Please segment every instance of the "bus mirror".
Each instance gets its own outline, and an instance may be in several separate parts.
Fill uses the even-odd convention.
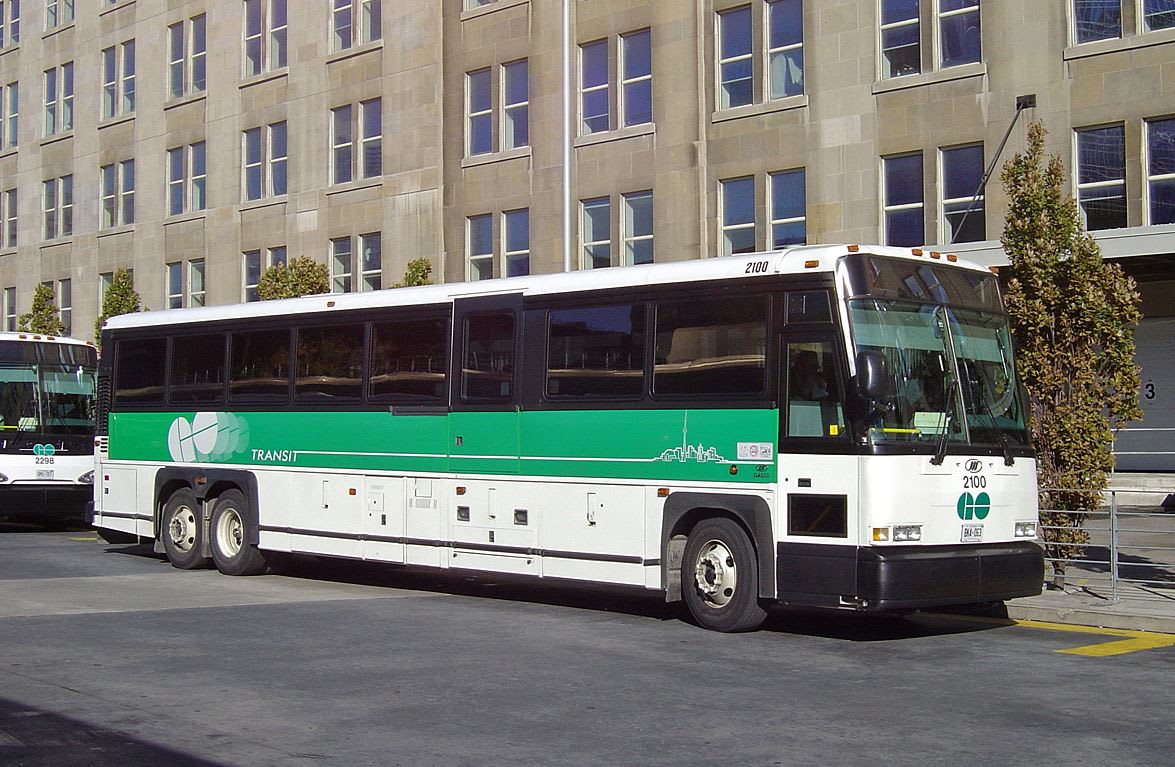
[[[863,350],[858,353],[856,360],[858,391],[866,398],[870,400],[881,400],[890,394],[889,379],[885,355],[879,350]]]

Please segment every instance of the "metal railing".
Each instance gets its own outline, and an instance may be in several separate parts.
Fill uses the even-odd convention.
[[[1066,587],[1076,587],[1116,602],[1123,598],[1175,601],[1175,508],[1165,508],[1162,504],[1171,497],[1170,491],[1145,489],[1115,489],[1102,492],[1103,504],[1097,510],[1079,512],[1052,510],[1064,514],[1082,514],[1085,518],[1080,527],[1089,534],[1086,542],[1050,543],[1047,539],[1068,529],[1077,529],[1077,525],[1044,525],[1042,516],[1051,509],[1042,508],[1041,543],[1045,547],[1046,583],[1053,581],[1056,574],[1061,573]],[[1059,487],[1052,492],[1078,492]]]
[[[1120,438],[1126,435],[1142,433],[1168,433],[1175,434],[1175,427],[1136,427],[1126,426],[1114,432],[1112,451],[1115,456],[1175,456],[1175,450],[1119,450],[1118,445]]]

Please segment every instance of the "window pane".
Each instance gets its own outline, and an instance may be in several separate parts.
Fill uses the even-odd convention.
[[[1113,126],[1105,128],[1079,131],[1077,135],[1079,168],[1078,177],[1079,184],[1084,184],[1125,179],[1124,126]]]
[[[652,96],[652,80],[646,79],[624,85],[623,93],[624,101],[624,126],[640,125],[652,122],[651,104]]]
[[[627,238],[653,235],[653,196],[651,192],[626,195],[624,198],[626,207],[625,226],[624,236]]]
[[[583,128],[584,133],[592,133],[606,131],[609,127],[609,116],[608,91],[604,89],[584,93],[582,110]]]
[[[775,48],[802,43],[803,39],[803,10],[801,0],[776,0],[769,4],[769,48]]]
[[[919,0],[882,0],[881,7],[881,24],[886,25],[898,22],[918,19],[919,13]]]
[[[471,114],[491,110],[491,90],[490,69],[469,73],[469,103]]]
[[[980,14],[976,0],[973,11],[941,18],[941,27],[942,67],[948,67],[980,61],[981,53]]]
[[[658,395],[691,395],[706,396],[759,395],[765,392],[766,376],[767,298],[755,295],[734,301],[727,298],[711,298],[660,303],[657,308],[653,392]]]
[[[1118,38],[1121,34],[1121,0],[1073,0],[1076,40],[1079,44],[1103,39]]]
[[[942,154],[943,166],[944,199],[972,198],[979,186],[984,170],[983,146],[978,145],[944,150]]]
[[[752,54],[752,19],[750,6],[745,6],[720,14],[720,57],[723,59]]]
[[[441,319],[426,320],[403,320],[375,323],[372,328],[373,336],[369,393],[372,398],[387,401],[434,403],[445,402],[447,389],[448,337],[447,321]]]
[[[118,341],[115,365],[114,400],[116,404],[131,404],[162,403],[164,391],[164,366],[158,363],[166,357],[166,339],[139,339]]]
[[[1175,0],[1144,0],[1144,11],[1146,28],[1151,31],[1175,27]]]
[[[574,396],[587,397],[639,397],[643,391],[645,312],[644,305],[623,305],[554,310],[549,313],[548,360],[546,379],[546,394],[552,397]]]
[[[581,46],[582,87],[586,89],[597,86],[608,85],[608,48],[606,39],[597,42]]]
[[[287,396],[290,365],[289,333],[284,330],[265,330],[267,331],[235,332],[231,334],[231,362],[229,388],[231,400],[285,400]]]
[[[923,199],[922,158],[920,154],[903,156],[885,159],[885,205],[890,206],[921,203]]]
[[[793,437],[840,437],[846,435],[844,414],[839,395],[835,347],[831,341],[789,343],[787,349],[787,395],[788,402],[787,435]]]
[[[469,252],[473,256],[492,254],[492,219],[490,215],[480,215],[469,218]]]
[[[1171,174],[1175,174],[1175,119],[1150,121],[1147,125],[1148,145],[1148,175],[1153,176]]]
[[[891,246],[906,247],[912,247],[919,246],[925,243],[923,209],[919,208],[910,210],[890,211],[885,214],[886,220],[886,244]]]
[[[506,230],[506,251],[511,252],[529,250],[529,210],[522,210],[510,211],[505,214]]]
[[[804,56],[802,48],[798,48],[771,54],[770,65],[771,99],[780,98],[789,96],[800,95],[804,92]]]
[[[508,312],[496,312],[470,315],[464,322],[461,392],[463,399],[483,401],[509,401],[512,397],[512,386],[514,343],[514,315]]]
[[[622,38],[624,66],[623,79],[629,79],[652,74],[651,63],[651,34],[647,31],[627,35]]]
[[[332,256],[331,271],[333,279],[332,292],[350,292],[352,288],[351,273],[351,243],[350,238],[331,239],[331,252]]]
[[[751,103],[753,99],[753,67],[751,58],[725,63],[721,67],[722,89],[722,106],[726,108],[735,107]]]
[[[772,220],[804,217],[806,205],[805,174],[803,170],[771,174],[772,190]]]
[[[296,331],[297,371],[295,379],[295,397],[300,398],[327,399],[358,399],[361,395],[362,380],[361,376],[364,345],[364,329],[362,324],[347,325],[315,328],[301,328]]]
[[[225,335],[219,334],[177,337],[172,340],[171,370],[169,396],[171,402],[178,403],[213,402],[223,398],[225,355]]]
[[[723,215],[722,223],[724,227],[740,224],[753,224],[755,220],[754,209],[754,178],[749,177],[738,179],[722,181]]]
[[[1091,231],[1126,227],[1127,221],[1124,183],[1080,191],[1080,203],[1086,219],[1086,228]]]

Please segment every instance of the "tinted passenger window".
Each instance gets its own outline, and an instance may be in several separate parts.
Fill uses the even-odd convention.
[[[288,384],[290,369],[289,331],[284,330],[247,331],[231,333],[231,361],[229,387],[230,399],[268,401],[285,400],[288,394]]]
[[[444,401],[447,383],[448,345],[447,323],[444,319],[378,322],[373,324],[373,346],[370,370],[369,393],[373,400],[434,403]]]
[[[825,291],[793,291],[786,293],[786,307],[787,313],[786,320],[788,324],[817,322],[826,323],[831,321],[831,310],[829,300],[829,294]]]
[[[766,389],[766,349],[768,302],[765,296],[662,302],[657,307],[655,360],[653,391],[659,395],[761,395]]]
[[[319,399],[357,399],[361,397],[364,330],[361,324],[348,325],[314,328],[302,328],[297,331],[297,365],[295,381],[295,396]]]
[[[465,401],[508,402],[512,397],[512,380],[514,368],[514,315],[510,312],[492,312],[469,315],[465,320],[463,331],[463,345],[461,395]]]
[[[164,385],[164,364],[166,357],[166,339],[130,339],[118,341],[117,345],[115,371],[115,404],[159,404],[163,403]]]
[[[184,336],[173,337],[171,354],[170,399],[173,403],[196,403],[220,401],[223,397],[225,358],[225,336],[219,333],[214,335]]]
[[[645,333],[645,306],[625,304],[555,310],[550,311],[548,323],[548,353],[546,392],[550,397],[640,397],[643,392]]]

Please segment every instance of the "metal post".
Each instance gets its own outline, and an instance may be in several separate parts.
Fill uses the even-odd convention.
[[[571,242],[572,174],[572,143],[573,139],[572,120],[572,105],[571,28],[571,0],[564,0],[562,10],[562,58],[563,104],[562,116],[563,128],[562,167],[563,193],[563,272],[571,272],[572,246]]]
[[[1111,489],[1110,508],[1110,564],[1111,586],[1111,602],[1119,601],[1118,527],[1116,490]]]

